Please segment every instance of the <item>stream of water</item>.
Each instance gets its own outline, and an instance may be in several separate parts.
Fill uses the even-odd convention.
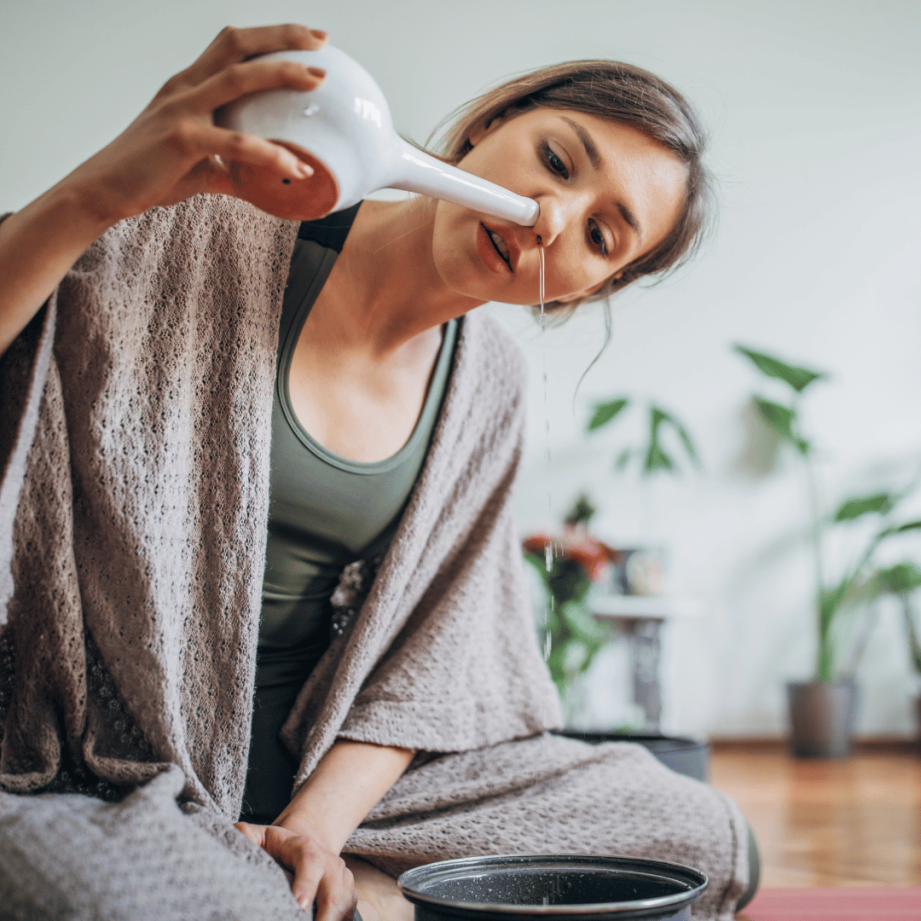
[[[551,463],[550,430],[548,396],[548,380],[546,354],[546,343],[542,350],[542,377],[545,424],[545,458],[548,481],[547,490],[548,521],[552,521],[552,502],[550,484]],[[545,298],[545,255],[541,237],[537,237],[540,262],[539,285],[540,319],[542,334],[546,331]],[[550,629],[550,620],[554,611],[554,599],[552,593],[548,593],[548,607],[545,617],[545,628],[543,644],[543,654],[545,661],[550,658],[552,639]],[[545,563],[547,572],[551,573],[554,557],[554,549],[551,537],[545,547]]]

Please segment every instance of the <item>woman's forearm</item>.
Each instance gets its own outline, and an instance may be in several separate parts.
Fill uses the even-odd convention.
[[[4,353],[41,307],[77,259],[111,224],[92,212],[73,189],[60,183],[21,210],[0,221],[0,356]]]
[[[349,836],[361,823],[373,807],[404,772],[416,754],[413,750],[340,740],[333,745],[275,823],[297,832],[310,834],[335,853],[339,853]]]

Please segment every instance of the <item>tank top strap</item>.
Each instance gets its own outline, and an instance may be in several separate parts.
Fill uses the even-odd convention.
[[[337,253],[341,252],[361,203],[360,202],[348,208],[328,215],[318,220],[301,222],[297,238],[304,240],[311,240]]]

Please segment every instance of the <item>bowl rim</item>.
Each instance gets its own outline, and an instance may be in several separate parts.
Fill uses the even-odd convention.
[[[415,867],[402,873],[397,881],[400,893],[411,902],[463,913],[488,913],[514,916],[525,915],[538,915],[550,917],[580,915],[612,915],[620,913],[673,908],[676,912],[700,897],[709,885],[709,878],[701,870],[669,862],[642,858],[571,854],[567,855],[494,855],[437,861]],[[441,879],[463,877],[465,870],[485,871],[500,865],[506,867],[510,864],[537,868],[564,865],[571,867],[581,864],[592,870],[603,868],[662,878],[687,885],[686,891],[656,897],[619,902],[585,903],[564,905],[511,904],[464,901],[433,896],[411,887],[419,882],[419,877]]]

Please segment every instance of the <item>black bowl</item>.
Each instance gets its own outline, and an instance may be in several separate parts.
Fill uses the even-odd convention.
[[[553,733],[593,744],[608,742],[627,742],[643,745],[661,762],[674,771],[706,783],[708,778],[708,767],[710,747],[704,740],[690,738],[667,736],[660,733],[648,732],[631,733],[623,732],[576,730],[558,730]]]
[[[674,864],[644,859],[568,855],[564,856],[491,856],[442,861],[411,869],[400,876],[397,884],[405,897],[415,904],[415,921],[526,921],[626,921],[630,919],[669,919],[684,921],[689,917],[688,906],[705,891],[709,881],[703,872]]]

